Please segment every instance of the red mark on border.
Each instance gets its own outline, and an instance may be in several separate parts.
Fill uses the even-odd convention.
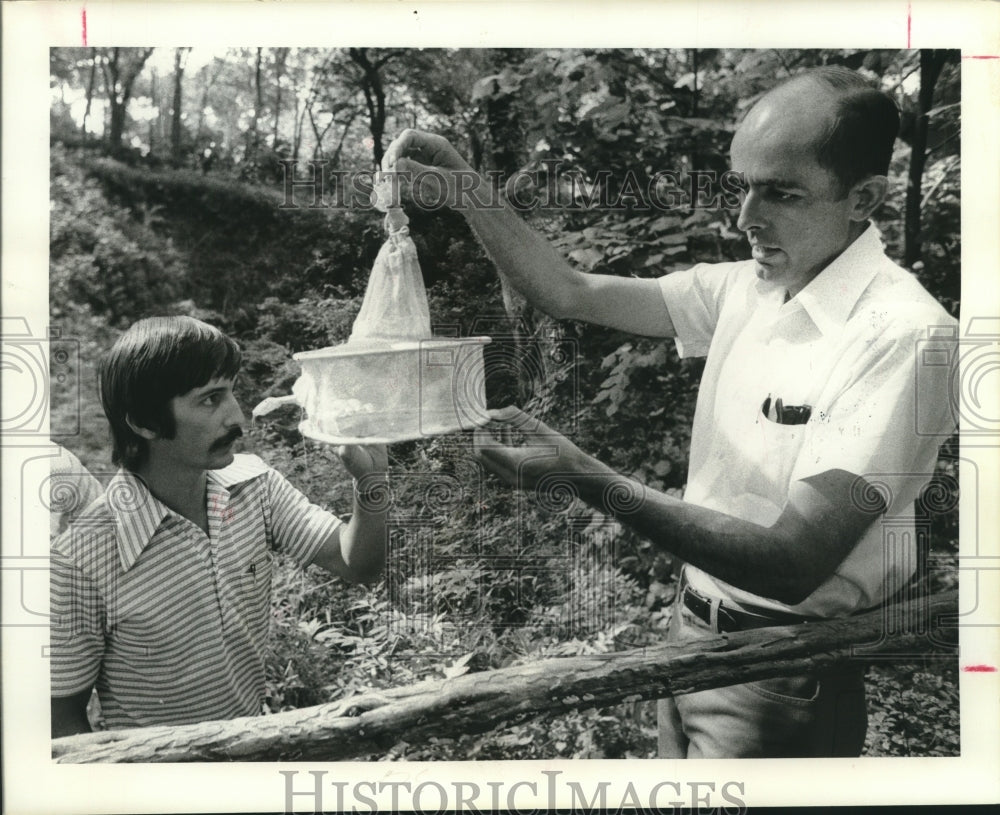
[[[978,59],[982,60],[995,59],[1000,59],[1000,55],[962,55],[962,59]]]
[[[912,9],[911,5],[912,4],[908,3],[907,12],[907,49],[911,48]]]
[[[84,7],[81,12],[82,30],[82,45],[87,48],[87,17],[86,8]]]
[[[998,671],[997,667],[988,665],[971,665],[967,666],[962,666],[962,672],[989,673],[994,673]]]

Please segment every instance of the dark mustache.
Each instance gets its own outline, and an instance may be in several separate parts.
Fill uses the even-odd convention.
[[[213,449],[219,448],[220,449],[227,446],[244,435],[242,429],[241,427],[236,426],[225,435],[211,444]]]

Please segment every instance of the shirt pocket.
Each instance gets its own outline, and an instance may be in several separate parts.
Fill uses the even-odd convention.
[[[758,435],[758,459],[760,470],[759,487],[764,495],[783,504],[787,496],[787,489],[790,477],[802,448],[806,424],[781,424],[767,417],[762,410],[757,414],[756,431]]]
[[[257,622],[266,621],[269,617],[271,594],[272,575],[274,556],[269,550],[263,550],[252,555],[242,569],[240,579],[241,598],[247,613],[250,619]]]

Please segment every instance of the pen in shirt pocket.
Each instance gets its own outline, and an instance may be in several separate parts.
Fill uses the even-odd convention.
[[[767,420],[780,424],[789,425],[805,424],[811,416],[811,405],[785,405],[783,400],[780,396],[772,400],[772,395],[768,394],[762,405],[761,409]]]

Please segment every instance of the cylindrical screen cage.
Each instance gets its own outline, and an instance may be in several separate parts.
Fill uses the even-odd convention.
[[[376,206],[389,210],[385,220],[389,236],[377,256],[349,341],[341,345],[294,354],[303,371],[293,387],[292,396],[266,400],[254,409],[254,417],[265,414],[281,403],[293,401],[305,409],[306,417],[299,426],[304,436],[328,443],[388,443],[471,429],[487,422],[483,349],[489,337],[449,338],[432,336],[427,298],[414,245],[402,209],[385,205],[387,188],[384,183],[376,187]]]

